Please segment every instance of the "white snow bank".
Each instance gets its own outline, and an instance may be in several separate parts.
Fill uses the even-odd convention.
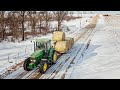
[[[120,35],[120,31],[118,30],[115,31],[107,26],[107,28],[101,25],[105,23],[103,21],[101,17],[101,19],[96,28],[97,29],[98,27],[98,30],[93,36],[91,39],[91,40],[90,44],[88,48],[85,52],[83,57],[79,60],[78,61],[77,65],[74,67],[70,67],[75,69],[70,73],[70,70],[69,73],[71,74],[69,78],[76,79],[80,78],[89,79],[103,79],[120,78],[120,47],[120,39],[118,35]]]
[[[37,36],[33,38],[30,38],[29,40],[18,43],[6,42],[5,41],[1,43],[0,44],[0,72],[2,73],[7,69],[5,68],[9,68],[11,65],[15,65],[15,63],[20,63],[18,62],[24,61],[24,59],[32,53],[34,49],[33,46],[35,45],[30,41],[37,38],[47,38],[52,39],[52,34],[46,34],[48,35],[43,36],[45,35],[40,35],[40,37],[37,37]],[[75,37],[76,33],[77,35],[79,31],[80,33],[80,19],[75,19],[77,20],[72,20],[68,22],[64,21],[62,24],[64,27],[65,30],[65,27],[69,28],[70,31],[66,31],[65,34],[66,32],[66,36],[70,36]],[[92,19],[87,17],[88,18],[83,18],[82,21],[82,25],[81,23],[82,28],[89,24]],[[54,24],[57,22],[53,22],[53,26],[57,26]],[[88,22],[84,22],[87,20],[88,20]],[[11,62],[13,63],[8,63]]]

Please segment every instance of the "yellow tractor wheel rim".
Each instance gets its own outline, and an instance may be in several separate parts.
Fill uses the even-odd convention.
[[[57,59],[57,56],[56,51],[53,56],[53,62],[55,63]]]
[[[46,71],[47,69],[47,64],[46,62],[43,66],[43,71]]]

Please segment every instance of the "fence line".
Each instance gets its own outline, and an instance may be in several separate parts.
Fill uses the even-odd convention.
[[[9,62],[12,63],[12,61],[15,61],[16,62],[18,59],[23,58],[30,55],[34,51],[34,47],[33,46],[25,46],[24,50],[22,47],[21,50],[17,52],[8,53],[8,54],[6,54],[6,56],[3,56],[2,55],[0,56],[0,61],[3,61],[4,60],[5,61],[5,60]],[[22,49],[23,49],[23,50]],[[22,51],[21,51],[22,50]]]

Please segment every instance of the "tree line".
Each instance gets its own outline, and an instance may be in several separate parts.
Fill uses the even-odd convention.
[[[7,36],[11,36],[11,34],[14,38],[15,39],[21,38],[22,42],[23,41],[25,40],[25,36],[31,34],[29,35],[35,36],[37,34],[46,34],[50,32],[50,24],[48,24],[52,21],[57,21],[57,25],[55,30],[56,30],[60,31],[61,29],[61,24],[63,20],[68,20],[72,18],[75,18],[73,17],[72,16],[73,12],[67,11],[0,11],[0,35],[1,41],[6,39],[4,38]],[[31,32],[27,32],[27,29],[31,30],[29,31]],[[69,13],[69,18],[68,16]]]

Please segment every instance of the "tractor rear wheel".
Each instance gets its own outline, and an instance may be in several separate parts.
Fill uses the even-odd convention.
[[[30,71],[30,68],[29,70],[28,66],[30,62],[29,58],[27,59],[25,59],[23,66],[25,71]]]
[[[40,63],[39,70],[41,74],[44,74],[47,70],[49,66],[48,67],[48,62],[46,61],[41,61]]]
[[[54,50],[53,55],[52,63],[55,64],[57,60],[57,52],[55,51]]]

